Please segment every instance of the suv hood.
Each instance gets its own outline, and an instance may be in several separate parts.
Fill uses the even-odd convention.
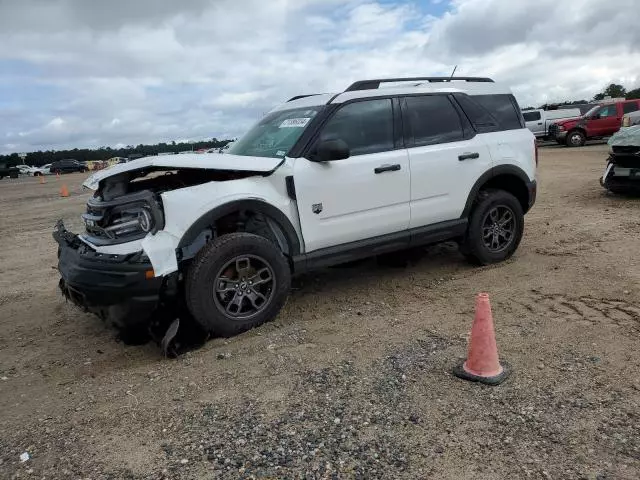
[[[129,162],[115,165],[109,168],[97,172],[88,177],[82,185],[95,191],[103,179],[133,171],[158,168],[163,169],[187,169],[191,168],[232,171],[252,171],[261,173],[274,171],[284,160],[280,158],[243,156],[228,154],[206,153],[204,154],[185,154],[154,156],[133,160]]]

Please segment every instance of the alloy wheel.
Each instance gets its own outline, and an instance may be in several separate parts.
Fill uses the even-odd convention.
[[[485,216],[482,223],[482,235],[484,245],[490,252],[495,253],[500,252],[508,248],[515,238],[516,224],[516,220],[514,212],[507,206],[502,205],[492,208]]]
[[[243,320],[253,317],[265,309],[270,302],[275,291],[276,281],[272,268],[265,259],[255,255],[241,255],[232,259],[223,266],[216,276],[213,291],[214,300],[216,305],[221,312],[232,319]]]

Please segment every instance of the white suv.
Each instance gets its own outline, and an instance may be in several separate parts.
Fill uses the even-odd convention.
[[[293,274],[374,255],[447,240],[458,241],[463,254],[478,264],[490,264],[511,257],[523,235],[524,215],[535,202],[537,153],[534,136],[525,126],[522,114],[510,90],[486,78],[425,78],[361,80],[339,94],[319,94],[294,97],[265,116],[224,155],[215,154],[148,157],[94,173],[84,184],[95,191],[83,216],[87,230],[79,236],[68,232],[60,221],[53,235],[59,243],[60,286],[66,297],[120,326],[148,328],[151,319],[192,318],[211,334],[231,336],[274,318],[285,303]]]

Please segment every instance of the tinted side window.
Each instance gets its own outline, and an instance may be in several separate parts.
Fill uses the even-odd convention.
[[[535,112],[523,112],[523,116],[525,121],[527,122],[540,120],[541,118],[541,113],[537,111],[533,111]]]
[[[623,104],[623,112],[624,114],[633,112],[639,110],[639,104],[640,102],[629,102]]]
[[[351,103],[343,106],[335,114],[325,125],[320,135],[320,140],[341,139],[345,141],[349,147],[351,156],[391,150],[394,148],[393,115],[391,99],[377,99]]]
[[[474,100],[484,107],[498,120],[501,130],[517,129],[522,128],[520,112],[515,105],[511,95],[503,94],[499,95],[483,95],[473,96]]]
[[[406,98],[407,114],[412,135],[416,146],[443,143],[461,140],[463,139],[463,134],[461,121],[457,112],[451,102],[446,96],[440,95],[434,96],[419,96]]]
[[[463,94],[456,94],[455,96],[456,100],[462,108],[465,114],[478,132],[489,132],[499,130],[498,122],[486,109],[479,104],[470,96]]]

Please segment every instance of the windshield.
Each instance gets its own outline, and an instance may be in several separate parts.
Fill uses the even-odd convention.
[[[236,155],[283,158],[294,145],[311,120],[324,106],[317,106],[272,112],[262,119],[243,136],[229,148],[228,153]]]

